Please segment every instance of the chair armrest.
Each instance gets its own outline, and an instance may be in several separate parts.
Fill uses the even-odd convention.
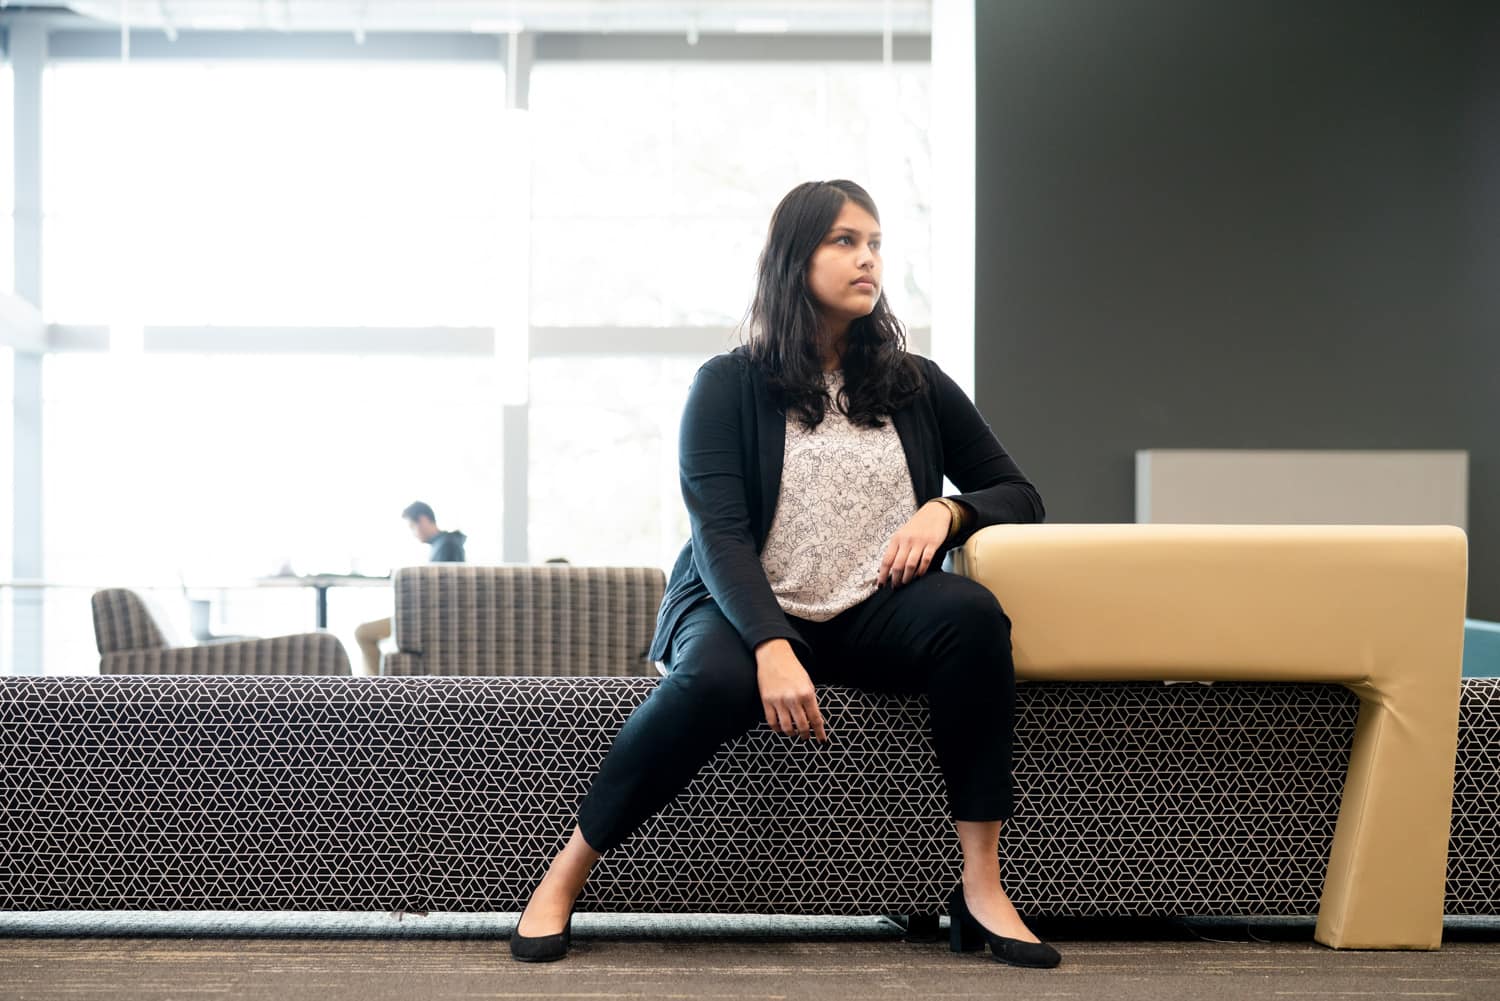
[[[351,675],[350,661],[340,641],[331,633],[304,633],[277,637],[212,643],[197,646],[115,652],[102,656],[100,674],[192,674],[319,675]]]

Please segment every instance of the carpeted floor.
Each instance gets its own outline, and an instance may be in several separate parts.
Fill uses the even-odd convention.
[[[1500,937],[1493,922],[1450,925],[1443,950],[1433,953],[1332,951],[1311,942],[1308,922],[1037,922],[1035,928],[1064,953],[1064,964],[1053,972],[1012,969],[975,954],[953,955],[943,943],[905,943],[897,926],[878,918],[856,919],[584,915],[575,918],[575,948],[562,963],[528,965],[511,962],[505,941],[515,915],[440,915],[396,920],[387,915],[69,914],[0,914],[0,998],[21,1000],[246,998],[382,1001],[386,999],[569,998],[829,998],[839,1001],[873,998],[1075,998],[1120,1001],[1377,998],[1500,999]]]

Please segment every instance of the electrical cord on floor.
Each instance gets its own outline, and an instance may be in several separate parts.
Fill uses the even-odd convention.
[[[1251,944],[1246,940],[1228,940],[1211,937],[1202,933],[1187,919],[1178,917],[1172,919],[1174,925],[1186,931],[1199,941],[1215,944]],[[1244,929],[1249,936],[1254,939],[1247,924]],[[1256,939],[1255,941],[1265,942],[1264,940]]]

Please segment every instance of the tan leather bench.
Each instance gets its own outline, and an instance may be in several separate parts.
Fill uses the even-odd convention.
[[[1018,678],[1041,681],[1231,680],[1340,683],[1362,700],[1317,922],[1315,940],[1335,948],[1435,949],[1440,947],[1455,765],[1467,575],[1467,538],[1459,528],[1443,526],[1237,526],[1141,524],[996,525],[975,533],[955,555],[955,569],[989,586],[1013,621],[1012,642]]]

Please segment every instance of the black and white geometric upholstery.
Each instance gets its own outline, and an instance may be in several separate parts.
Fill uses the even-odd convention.
[[[184,647],[170,647],[140,596],[126,589],[97,590],[91,598],[97,643],[101,656],[99,674],[238,675],[351,675],[350,662],[341,642],[331,633],[305,633],[261,639],[222,641]]]
[[[393,579],[395,606],[393,629],[398,651],[382,658],[382,675],[512,676],[656,676],[656,669],[646,658],[666,582],[665,574],[656,567],[602,567],[549,564],[534,566],[479,566],[467,564],[433,564],[397,569]]]
[[[0,678],[0,907],[517,911],[572,827],[575,809],[618,727],[657,682],[652,678],[331,678],[201,677]],[[1031,683],[1019,686],[1016,755],[1017,814],[1004,828],[1001,850],[1008,887],[1020,908],[1031,913],[1306,915],[1316,912],[1358,704],[1341,686],[1288,684]],[[926,701],[820,686],[831,744],[790,742],[761,726],[725,747],[677,800],[597,865],[579,905],[582,910],[860,914],[939,911],[961,863],[926,728]],[[1494,823],[1500,682],[1468,680],[1465,689],[1447,906],[1451,914],[1494,914],[1500,895],[1500,826]]]
[[[1500,916],[1500,678],[1464,678],[1462,685],[1453,813],[1447,874],[1446,914]]]

